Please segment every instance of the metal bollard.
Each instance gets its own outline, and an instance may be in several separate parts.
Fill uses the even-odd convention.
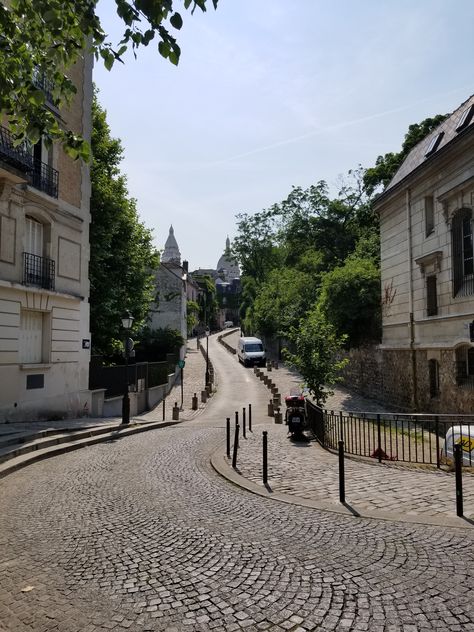
[[[177,402],[175,402],[175,404],[172,410],[172,420],[179,420],[179,408]]]
[[[345,504],[345,483],[344,460],[344,444],[343,440],[338,442],[339,448],[339,494],[340,502]]]
[[[163,400],[163,405],[162,420],[165,421],[165,409],[166,401],[166,397],[164,397]]]
[[[233,450],[232,467],[235,469],[237,465],[237,455],[238,451],[239,435],[239,425],[240,424],[236,423],[235,430],[234,441]]]
[[[463,517],[463,499],[462,476],[462,448],[461,444],[456,444],[454,447],[455,475],[456,493],[456,513],[458,517]]]
[[[268,416],[273,417],[274,415],[274,409],[273,402],[274,401],[270,400],[268,406]]]
[[[246,438],[246,411],[245,406],[242,410],[242,424],[243,438]]]
[[[263,462],[262,466],[263,480],[264,485],[267,485],[268,481],[268,435],[267,431],[263,431]]]
[[[230,447],[231,443],[230,426],[230,418],[226,418],[226,454],[229,459],[230,457]]]
[[[252,432],[252,409],[251,404],[248,404],[248,412],[249,410],[248,419],[248,423],[249,431]]]
[[[202,390],[201,393],[201,401],[202,403],[206,403],[207,401],[207,390]]]
[[[195,392],[192,398],[192,410],[197,410],[198,408],[198,399],[196,394]]]
[[[377,414],[377,430],[378,450],[378,460],[380,464],[382,461],[382,455],[381,434],[381,425],[380,414]]]

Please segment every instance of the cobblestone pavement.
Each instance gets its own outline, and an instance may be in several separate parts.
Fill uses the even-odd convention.
[[[252,402],[256,420],[262,419],[267,393],[265,388],[213,341],[209,345],[221,383],[204,414],[180,425],[100,444],[28,467],[0,481],[0,630],[11,632],[96,632],[100,630],[233,632],[241,630],[303,631],[415,632],[438,630],[445,632],[474,632],[472,593],[474,586],[474,535],[473,531],[356,518],[272,501],[239,489],[217,475],[210,467],[209,456],[223,440],[223,419],[247,402]],[[232,380],[222,379],[231,370]]]
[[[355,511],[366,514],[401,515],[412,518],[456,518],[456,504],[454,474],[441,471],[429,471],[392,464],[367,463],[360,460],[345,459],[346,500]],[[338,457],[325,450],[313,441],[307,443],[291,442],[287,437],[287,426],[273,424],[273,418],[266,417],[263,424],[254,425],[254,433],[247,433],[247,440],[242,440],[238,458],[238,470],[241,475],[264,488],[262,480],[262,430],[268,431],[269,471],[269,482],[272,492],[280,492],[296,498],[309,499],[327,507],[339,505]],[[326,409],[349,411],[384,412],[383,406],[337,385],[325,404]],[[289,393],[292,387],[301,386],[301,377],[281,364],[279,369],[271,372],[272,379],[283,395]],[[466,472],[463,477],[463,489],[465,516],[474,519],[474,476]],[[236,344],[237,334],[225,338],[229,344]]]

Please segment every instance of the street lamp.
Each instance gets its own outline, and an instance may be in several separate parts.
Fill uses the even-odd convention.
[[[205,383],[206,387],[210,384],[209,367],[209,354],[208,350],[209,348],[208,344],[210,331],[208,326],[205,331],[206,339],[206,366],[205,379]]]
[[[126,365],[124,392],[122,403],[122,424],[129,424],[130,420],[130,410],[129,387],[128,371],[129,355],[134,343],[128,336],[133,324],[134,318],[128,310],[121,316],[122,326],[125,331],[124,349]]]

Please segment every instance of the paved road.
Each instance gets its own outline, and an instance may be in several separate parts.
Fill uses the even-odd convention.
[[[212,359],[220,376],[220,388],[205,413],[185,424],[98,445],[34,465],[0,481],[0,629],[10,632],[96,632],[100,630],[232,631],[285,630],[412,632],[427,630],[474,632],[472,593],[474,586],[474,537],[471,531],[351,518],[267,500],[238,489],[216,475],[209,466],[209,456],[223,436],[222,420],[250,401],[258,418],[266,401],[268,391],[211,340]],[[234,369],[231,382],[222,378],[230,368]]]

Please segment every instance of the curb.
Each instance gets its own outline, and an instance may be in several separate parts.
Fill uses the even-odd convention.
[[[38,450],[33,451],[6,461],[0,465],[0,479],[35,462],[56,456],[102,442],[113,440],[147,431],[166,427],[183,423],[180,421],[162,421],[137,424],[132,423],[129,427],[116,426],[98,433],[97,428],[83,429],[77,429],[78,432],[90,431],[90,436],[76,441],[66,442],[53,446]]]
[[[247,479],[237,470],[233,469],[224,455],[225,449],[224,443],[214,451],[210,458],[211,465],[218,475],[240,488],[268,500],[273,500],[296,506],[333,513],[351,518],[360,519],[380,520],[410,524],[416,524],[426,526],[451,527],[471,530],[474,529],[474,521],[469,518],[424,516],[378,512],[372,512],[354,507],[347,503],[339,505],[332,503],[296,497],[272,490]]]

